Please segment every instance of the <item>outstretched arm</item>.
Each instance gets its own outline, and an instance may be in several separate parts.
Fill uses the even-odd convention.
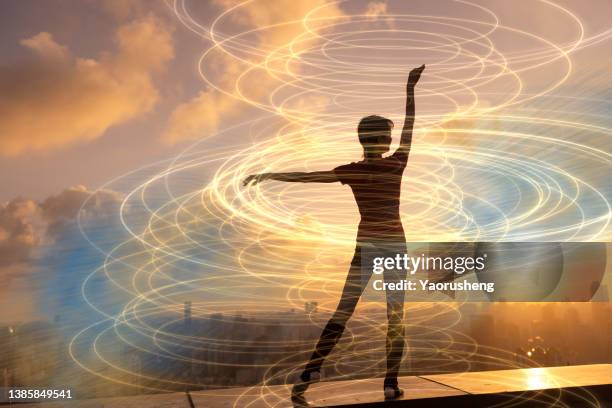
[[[410,151],[412,139],[415,116],[415,108],[414,89],[426,65],[423,65],[412,70],[409,75],[406,90],[407,94],[406,105],[405,120],[401,135],[400,145],[396,153],[404,153],[408,155]]]
[[[246,178],[243,182],[244,186],[251,184],[254,185],[266,180],[273,180],[287,182],[302,182],[306,183],[311,182],[329,183],[339,181],[334,171],[318,171],[316,172],[301,172],[279,173],[266,173],[251,175]]]

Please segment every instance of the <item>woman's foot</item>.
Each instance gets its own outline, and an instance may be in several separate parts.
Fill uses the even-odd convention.
[[[310,407],[303,394],[295,394],[293,389],[292,391],[291,400],[294,408],[306,408]],[[295,390],[295,385],[294,388]]]
[[[399,398],[404,395],[404,391],[400,388],[396,386],[395,387],[391,386],[386,386],[384,389],[384,394],[385,400],[394,400]]]
[[[310,384],[320,381],[320,371],[309,371],[311,372],[304,371],[297,382],[293,386],[291,394],[291,399],[295,407],[307,407],[309,406],[307,402],[304,397],[304,394]]]

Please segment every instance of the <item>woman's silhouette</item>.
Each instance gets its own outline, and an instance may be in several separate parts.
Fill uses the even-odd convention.
[[[358,230],[356,249],[338,307],[322,332],[315,350],[300,377],[300,381],[293,386],[292,399],[296,405],[307,405],[303,395],[308,385],[320,380],[320,369],[325,359],[340,339],[346,324],[353,312],[371,273],[371,264],[362,270],[362,258],[369,247],[380,247],[380,243],[401,244],[405,252],[405,236],[400,217],[399,206],[402,174],[406,166],[411,145],[415,113],[414,89],[425,66],[423,65],[410,71],[407,83],[406,114],[399,147],[391,156],[383,158],[383,154],[389,151],[393,124],[391,120],[375,115],[363,118],[358,125],[358,136],[364,151],[364,160],[337,167],[330,171],[321,171],[305,173],[267,173],[248,176],[244,181],[245,185],[258,183],[267,180],[290,182],[340,182],[350,186],[358,206],[361,218]],[[388,323],[386,347],[387,355],[387,370],[384,382],[384,394],[386,399],[396,399],[404,393],[398,386],[397,378],[404,347],[403,312],[403,291],[401,295],[387,293],[387,311]],[[397,275],[391,279],[401,279]]]

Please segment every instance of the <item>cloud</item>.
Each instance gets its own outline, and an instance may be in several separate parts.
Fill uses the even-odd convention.
[[[66,47],[56,43],[53,39],[50,33],[42,32],[30,38],[21,40],[20,44],[30,49],[40,56],[44,60],[58,64],[68,62],[69,56],[69,52]]]
[[[27,151],[55,149],[100,137],[110,127],[140,116],[150,111],[159,99],[159,93],[152,80],[153,75],[163,70],[174,54],[171,32],[166,25],[152,15],[147,15],[120,26],[115,32],[116,52],[104,52],[96,59],[75,57],[67,47],[58,43],[49,32],[43,32],[19,42],[33,53],[31,57],[13,66],[0,66],[0,155],[16,155]]]
[[[232,96],[213,90],[206,90],[200,92],[196,97],[176,107],[172,113],[163,136],[164,142],[173,143],[183,140],[201,138],[215,132],[220,126],[223,120],[229,119],[242,112],[245,107],[239,100]],[[220,65],[227,67],[226,72],[222,74],[221,81],[229,83],[233,79],[238,78],[236,72],[241,64],[225,56],[219,55]]]
[[[82,186],[75,186],[67,189],[40,202],[24,198],[17,198],[0,205],[0,283],[0,299],[16,298],[14,292],[16,288],[23,288],[23,299],[31,297],[32,285],[27,285],[37,273],[46,273],[37,262],[39,249],[53,245],[69,227],[75,225],[78,215],[85,220],[105,223],[108,217],[118,213],[118,209],[124,197],[120,194],[109,190],[100,190],[93,192]],[[7,318],[1,313],[0,318]],[[27,310],[33,309],[30,305]]]
[[[251,54],[243,57],[249,61],[247,64],[220,52],[215,57],[216,66],[207,70],[207,74],[214,77],[214,82],[228,93],[222,93],[214,89],[203,90],[194,98],[178,106],[171,115],[163,137],[164,141],[172,143],[179,141],[209,136],[219,128],[223,122],[244,112],[249,105],[246,101],[240,99],[235,90],[240,76],[249,66],[261,64],[268,55],[255,57]],[[326,19],[341,18],[344,14],[335,3],[329,3],[324,0],[281,0],[262,4],[261,0],[245,3],[232,12],[231,17],[235,23],[248,29],[274,26],[256,32],[256,50],[264,54],[287,47],[294,40],[306,32],[302,19],[314,9],[320,8],[317,12],[317,17],[325,17]],[[251,101],[260,102],[278,85],[275,79],[259,68],[251,72],[246,89],[241,89]],[[215,3],[226,9],[238,5],[238,0],[216,0]],[[306,49],[321,39],[312,35],[307,42],[300,38],[300,49]],[[297,57],[295,53],[289,53],[287,49],[286,60]],[[285,60],[274,62],[280,67],[284,64]],[[330,20],[323,20],[318,24],[329,24]],[[316,28],[317,23],[313,22],[310,26]],[[292,24],[280,24],[289,22]]]
[[[122,195],[116,192],[108,190],[99,190],[95,192],[90,191],[84,186],[76,186],[65,189],[61,193],[49,197],[39,204],[42,215],[47,225],[46,233],[48,237],[52,238],[58,236],[66,223],[74,222],[78,215],[83,220],[109,217],[118,214],[119,206],[123,199]]]
[[[388,11],[388,7],[386,2],[380,1],[372,1],[367,4],[365,12],[365,16],[372,22],[379,22],[391,29],[395,29],[396,27],[395,21]]]
[[[368,3],[366,10],[365,15],[369,17],[375,18],[379,16],[387,13],[387,4],[384,2],[377,1],[373,1],[373,2]]]
[[[0,204],[0,268],[11,266],[29,261],[32,250],[41,242],[42,231],[40,219],[41,215],[40,208],[33,200],[18,198],[4,204]]]

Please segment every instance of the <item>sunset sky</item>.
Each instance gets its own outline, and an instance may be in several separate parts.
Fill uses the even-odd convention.
[[[211,44],[210,39],[200,37],[186,28],[173,13],[172,2],[147,2],[136,0],[66,1],[37,2],[27,1],[3,2],[0,27],[2,54],[0,69],[0,87],[2,94],[0,105],[0,165],[1,201],[21,196],[43,199],[68,187],[81,184],[91,188],[139,166],[170,156],[181,149],[186,140],[213,136],[212,127],[202,124],[189,133],[173,128],[172,114],[208,88],[197,73],[198,59]],[[575,27],[559,24],[563,20],[539,1],[503,5],[498,2],[479,2],[493,8],[507,23],[516,24],[518,16],[522,26],[537,34],[548,33],[549,38],[564,40],[571,38]],[[610,83],[606,81],[610,63],[610,41],[586,48],[572,57],[576,65],[573,74],[581,96],[609,92]],[[594,1],[557,1],[581,18],[587,37],[609,30],[610,3],[604,0]],[[322,2],[274,2],[276,6],[251,4],[258,11],[246,25],[257,21],[278,22],[299,17]],[[456,8],[455,17],[470,16],[469,8],[460,8],[453,2],[415,2],[410,3],[370,2],[387,6],[388,12],[445,14],[445,10]],[[191,14],[205,29],[233,1],[219,0],[208,2],[185,2]],[[343,2],[338,5],[340,13],[366,13],[369,2]],[[291,40],[295,33],[277,29],[278,42]],[[245,111],[241,116],[219,121],[220,128],[244,120]],[[219,66],[212,76],[220,76],[223,68]],[[224,26],[221,31],[233,32],[235,28]],[[483,14],[473,14],[471,18],[481,18]]]
[[[395,122],[395,139],[401,126],[405,76],[412,66],[427,65],[417,96],[417,144],[413,158],[415,181],[406,189],[431,188],[425,197],[439,196],[443,209],[430,218],[414,215],[414,237],[453,218],[459,207],[462,221],[428,238],[453,240],[475,233],[481,238],[605,240],[610,237],[610,137],[612,98],[612,22],[612,3],[606,0],[501,2],[497,1],[352,1],[294,0],[241,2],[230,0],[195,1],[91,0],[25,1],[1,2],[0,17],[0,278],[8,282],[7,290],[0,289],[0,310],[10,303],[19,311],[1,319],[19,319],[37,316],[57,299],[33,302],[45,279],[51,279],[48,292],[59,298],[66,272],[93,270],[101,264],[84,244],[74,219],[82,204],[91,219],[118,222],[119,206],[126,194],[153,175],[153,170],[112,181],[151,163],[171,160],[186,150],[198,160],[198,166],[178,181],[183,193],[200,190],[213,180],[218,184],[237,185],[239,178],[270,166],[278,170],[327,169],[360,157],[354,131],[358,118],[369,113],[389,115]],[[356,215],[328,213],[318,199],[302,205],[306,192],[270,188],[270,193],[289,198],[288,208],[280,208],[264,194],[253,193],[253,205],[245,204],[239,191],[230,196],[244,205],[229,215],[245,216],[275,233],[276,223],[291,216],[305,242],[320,225],[337,223],[326,230],[328,241],[349,240]],[[557,218],[534,217],[508,236],[500,233],[499,213],[507,215],[520,206],[505,197],[514,190],[500,186],[495,177],[518,168],[535,174],[524,185],[540,180],[570,204],[553,206]],[[527,170],[519,161],[500,165],[498,173],[483,181],[479,168],[490,168],[491,150],[502,159],[511,154],[547,163]],[[431,168],[457,162],[463,178],[437,189]],[[416,199],[406,203],[408,216],[437,206]],[[124,239],[102,234],[95,235],[112,247]],[[79,294],[81,280],[76,279],[70,295]],[[505,198],[479,201],[479,194]],[[305,207],[313,218],[295,216]],[[337,202],[348,202],[347,194],[338,193]],[[585,227],[572,231],[578,217]],[[515,142],[518,134],[527,135],[522,143]]]

